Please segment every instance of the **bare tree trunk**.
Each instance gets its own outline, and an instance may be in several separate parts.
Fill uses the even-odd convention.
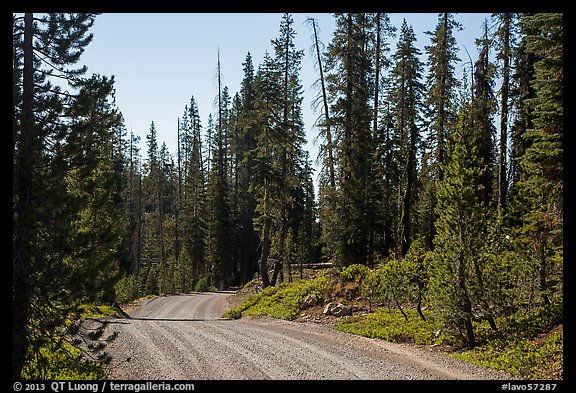
[[[504,210],[506,206],[507,188],[507,159],[506,155],[507,145],[507,133],[508,111],[509,79],[510,75],[510,14],[505,14],[504,19],[504,35],[502,38],[503,72],[502,77],[503,79],[501,91],[501,112],[500,135],[498,170],[498,181],[499,185],[498,204]]]
[[[401,306],[398,300],[393,287],[392,285],[390,288],[396,305],[404,317],[407,322],[408,320],[408,318]]]
[[[334,189],[336,188],[335,179],[333,149],[332,138],[330,126],[330,122],[329,109],[326,90],[320,51],[318,38],[316,25],[316,21],[312,18],[308,18],[308,20],[312,25],[314,36],[314,43],[316,51],[318,65],[319,69],[321,86],[323,101],[325,119],[326,135],[326,148],[328,152],[328,165],[330,186]]]

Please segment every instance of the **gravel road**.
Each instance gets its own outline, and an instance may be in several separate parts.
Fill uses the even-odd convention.
[[[338,379],[498,379],[507,377],[478,367],[406,345],[400,345],[339,332],[329,327],[310,323],[301,323],[265,318],[230,320],[220,318],[226,307],[225,299],[230,293],[220,292],[152,298],[130,312],[131,319],[114,319],[107,328],[120,334],[106,349],[113,359],[109,368],[109,379],[161,379],[192,380],[215,379],[307,379],[311,380]]]

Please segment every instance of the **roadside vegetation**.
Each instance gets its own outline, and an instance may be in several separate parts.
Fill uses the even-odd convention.
[[[487,320],[473,320],[473,329],[478,342],[473,348],[464,346],[458,334],[450,330],[427,301],[421,301],[419,313],[417,298],[409,296],[410,289],[397,287],[393,295],[391,288],[385,285],[395,267],[389,262],[370,269],[363,265],[352,265],[345,268],[335,268],[315,274],[313,278],[306,278],[289,283],[282,283],[251,294],[241,304],[227,312],[224,317],[234,318],[264,316],[302,322],[306,321],[330,324],[340,331],[391,342],[429,346],[439,353],[488,368],[505,372],[516,377],[528,379],[563,379],[563,314],[561,298],[556,298],[548,305],[539,306],[527,311],[521,309],[508,315],[496,316],[495,321],[499,331],[494,333]],[[340,302],[354,307],[351,315],[340,317],[323,315],[322,310],[330,302]],[[260,284],[257,279],[245,285],[244,289],[255,288]],[[305,303],[306,299],[314,299],[311,306]],[[309,320],[304,316],[317,316]]]
[[[105,365],[110,361],[110,357],[103,351],[105,344],[111,342],[116,335],[104,336],[104,331],[107,324],[103,317],[120,316],[119,310],[113,307],[104,305],[82,304],[77,307],[75,311],[68,315],[62,325],[54,334],[52,340],[44,340],[31,355],[31,359],[23,371],[23,378],[35,380],[41,379],[54,380],[100,380],[106,377]]]

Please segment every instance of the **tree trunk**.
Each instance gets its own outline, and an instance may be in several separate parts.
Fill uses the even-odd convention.
[[[261,257],[259,262],[260,272],[262,283],[263,288],[270,286],[270,281],[268,275],[267,268],[267,264],[270,248],[271,242],[269,236],[269,223],[266,217],[264,224],[264,234],[262,242],[262,252]]]
[[[503,79],[501,91],[501,112],[500,137],[498,167],[498,181],[499,185],[498,202],[499,206],[504,210],[506,206],[507,182],[507,170],[506,172],[507,160],[506,154],[507,146],[507,133],[508,111],[509,80],[510,66],[510,14],[504,14],[504,34],[502,38],[503,72],[502,77]]]
[[[417,309],[417,311],[423,321],[426,321],[426,319],[424,315],[421,307],[422,305],[422,289],[420,286],[418,289]]]
[[[322,65],[319,44],[316,27],[316,23],[313,18],[309,18],[312,25],[314,36],[314,40],[318,64],[319,69],[321,86],[323,101],[325,119],[326,135],[326,148],[328,152],[328,165],[330,186],[334,189],[336,188],[335,179],[334,164],[332,140],[330,125],[329,108]]]
[[[493,331],[497,332],[498,330],[494,318],[492,314],[488,303],[483,295],[486,293],[483,281],[482,273],[479,265],[477,260],[475,258],[474,263],[475,272],[478,283],[479,288],[482,295],[480,300],[484,309],[486,313],[486,318],[489,324]]]
[[[259,264],[263,288],[269,287],[270,283],[267,270],[268,259],[269,255],[271,242],[270,237],[270,220],[268,216],[269,212],[268,180],[266,177],[264,180],[264,204],[263,221],[264,219],[263,227],[262,252]],[[269,154],[268,147],[268,130],[266,126],[264,133],[264,142],[265,156],[267,159]]]
[[[458,272],[458,281],[459,291],[462,297],[461,301],[462,303],[462,309],[460,310],[463,314],[463,318],[464,326],[466,331],[466,335],[465,339],[467,347],[472,347],[476,346],[476,342],[471,319],[472,313],[472,307],[471,303],[466,286],[465,272],[464,261],[464,257],[462,254],[459,259]]]
[[[393,297],[393,299],[400,312],[401,312],[405,319],[405,321],[408,321],[408,317],[407,316],[403,310],[398,300],[394,290],[393,286],[390,287]]]
[[[17,199],[15,213],[16,219],[15,234],[13,248],[13,379],[20,379],[28,351],[28,336],[26,328],[30,314],[30,308],[31,296],[29,282],[31,272],[32,254],[32,248],[33,196],[33,159],[36,155],[34,149],[36,134],[33,108],[34,94],[33,39],[33,13],[26,13],[24,17],[23,72],[22,117],[18,150],[15,164],[17,180]]]

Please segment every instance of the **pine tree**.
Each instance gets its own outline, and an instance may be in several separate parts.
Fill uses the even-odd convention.
[[[189,129],[184,133],[192,139],[185,138],[187,148],[184,166],[182,213],[183,228],[181,256],[185,259],[179,261],[183,276],[179,277],[184,291],[189,291],[193,289],[199,279],[207,274],[205,270],[206,258],[206,236],[207,232],[206,209],[206,184],[202,153],[201,127],[199,121],[198,109],[192,97],[189,112],[189,120],[183,124],[190,124]]]
[[[336,261],[343,265],[368,262],[368,240],[370,208],[368,194],[370,187],[372,149],[371,126],[372,112],[370,107],[371,89],[370,85],[373,72],[371,57],[368,48],[370,18],[364,14],[337,14],[336,28],[332,41],[328,47],[327,60],[327,68],[330,73],[327,77],[328,90],[333,98],[331,111],[332,115],[331,120],[338,132],[335,136],[337,141],[338,180],[337,207],[334,213],[338,216],[331,220],[333,227],[325,229],[332,233],[338,245]]]
[[[432,270],[431,288],[434,305],[444,326],[454,334],[459,335],[466,344],[472,347],[476,345],[476,340],[472,325],[472,311],[475,306],[474,291],[473,287],[474,283],[473,262],[479,255],[482,242],[484,208],[476,191],[478,185],[476,172],[478,169],[476,148],[465,142],[464,135],[465,130],[462,123],[454,136],[454,145],[445,168],[443,180],[439,184],[436,209],[438,217],[436,224],[437,233],[434,239],[434,256]]]
[[[275,191],[279,186],[281,179],[278,169],[273,160],[274,151],[273,146],[278,141],[277,124],[277,115],[279,107],[279,93],[280,89],[277,68],[267,51],[264,56],[263,64],[259,68],[255,80],[255,98],[256,122],[258,129],[258,136],[257,145],[253,152],[255,165],[253,182],[250,188],[256,199],[256,214],[254,218],[254,226],[260,232],[261,248],[259,263],[260,276],[264,287],[270,286],[270,279],[268,273],[268,261],[270,254],[272,225],[278,216],[275,196],[278,195]]]
[[[319,157],[323,157],[326,154],[325,160],[328,173],[328,183],[333,191],[336,187],[334,155],[334,147],[330,125],[330,115],[326,84],[322,62],[322,58],[320,50],[320,45],[322,45],[318,38],[318,33],[319,27],[316,20],[313,18],[307,18],[307,21],[313,29],[313,36],[315,56],[315,65],[317,66],[319,73],[319,78],[322,102],[323,106],[323,114],[319,117],[318,121],[321,125],[321,134],[326,140],[325,144],[320,148]]]
[[[558,286],[561,282],[563,243],[563,53],[563,14],[544,13],[522,16],[521,20],[531,34],[526,36],[526,51],[535,57],[533,79],[529,82],[534,90],[534,96],[525,100],[525,104],[529,106],[532,123],[522,136],[527,145],[523,155],[520,159],[521,173],[519,182],[517,199],[520,203],[523,235],[530,247],[530,252],[537,260],[540,295],[544,304],[550,303],[551,293],[559,291]]]
[[[114,111],[104,104],[111,93],[112,80],[95,77],[88,80],[84,79],[86,67],[74,68],[93,36],[88,32],[95,19],[95,14],[44,14],[40,16],[26,13],[20,16],[13,15],[13,106],[14,110],[13,131],[13,205],[13,378],[41,378],[46,370],[45,352],[41,352],[40,347],[44,345],[53,351],[61,351],[62,342],[72,331],[68,330],[65,320],[85,297],[104,299],[109,291],[113,273],[109,263],[119,244],[114,222],[119,219],[113,203],[105,198],[115,194],[114,173],[110,160],[112,152],[110,143],[112,136],[98,126],[94,120],[99,116],[106,117]],[[77,160],[71,163],[66,155],[73,150],[77,159],[81,154],[74,148],[84,144],[73,144],[73,137],[81,127],[99,142],[98,147],[85,153],[91,157],[84,162]],[[81,250],[97,255],[95,264],[91,267],[85,264],[86,260],[78,261],[73,274],[66,268],[74,252],[68,247],[73,243],[82,244],[83,232],[93,240],[93,245]],[[76,283],[76,279],[88,279],[82,272],[94,274],[91,283],[96,293],[88,293]],[[103,209],[101,219],[94,218],[93,209]],[[79,173],[87,174],[86,181],[71,178]],[[74,181],[77,187],[68,190],[66,183]],[[63,82],[69,84],[69,91],[64,91],[60,86]],[[76,202],[89,201],[83,210]],[[72,227],[76,230],[72,234],[66,230]],[[58,77],[58,85],[51,83]],[[79,113],[86,117],[79,120]]]
[[[129,139],[128,158],[128,166],[126,172],[127,182],[124,190],[125,216],[126,221],[125,242],[128,248],[127,255],[127,271],[132,281],[129,298],[136,298],[137,294],[137,280],[140,272],[142,252],[142,186],[141,159],[138,146],[140,138],[131,131]]]
[[[392,95],[395,104],[393,109],[396,121],[395,128],[397,133],[399,154],[397,158],[401,169],[400,175],[399,202],[400,215],[397,242],[397,255],[404,256],[407,252],[413,237],[414,208],[417,197],[417,157],[419,146],[421,142],[420,131],[420,117],[424,88],[421,82],[422,64],[419,59],[420,51],[415,46],[416,39],[413,30],[404,20],[402,25],[397,49],[393,57],[395,62],[392,76],[393,80]]]
[[[461,29],[461,25],[457,23],[449,13],[443,13],[438,15],[438,20],[435,30],[426,32],[430,36],[431,44],[425,47],[428,57],[428,75],[426,81],[427,90],[424,102],[426,106],[426,118],[430,119],[428,136],[424,141],[424,148],[427,153],[422,155],[422,160],[428,162],[422,162],[422,192],[419,203],[420,207],[419,216],[421,222],[419,231],[424,235],[427,247],[431,248],[433,244],[435,215],[434,214],[434,206],[436,202],[435,189],[443,177],[443,166],[446,162],[446,143],[453,130],[456,119],[456,90],[459,84],[455,76],[455,64],[460,60],[457,55],[458,49],[452,31]]]
[[[510,184],[509,199],[513,199],[517,192],[517,185],[522,173],[522,169],[520,163],[521,158],[524,154],[529,144],[524,135],[527,129],[534,128],[532,123],[534,115],[529,104],[530,100],[535,97],[535,90],[531,82],[534,78],[534,64],[537,59],[536,55],[527,49],[528,37],[535,35],[537,31],[535,26],[531,26],[523,22],[529,14],[521,14],[518,18],[518,27],[519,41],[514,51],[513,64],[513,68],[514,72],[512,78],[514,82],[513,87],[510,92],[511,99],[513,103],[513,112],[515,116],[510,131],[511,148],[510,171]]]
[[[375,59],[374,64],[374,84],[372,104],[372,142],[374,146],[372,150],[372,164],[370,183],[368,194],[369,204],[373,207],[369,218],[368,235],[368,251],[369,259],[387,254],[391,244],[392,223],[390,214],[391,208],[391,188],[390,180],[393,175],[390,167],[391,147],[389,142],[390,120],[390,104],[388,100],[390,85],[390,75],[391,59],[389,55],[390,47],[388,40],[394,37],[396,28],[391,26],[388,14],[377,13],[371,16],[374,27],[369,43],[369,47]]]
[[[227,87],[222,86],[220,62],[218,57],[217,73],[218,85],[217,107],[218,113],[212,144],[211,163],[207,191],[208,217],[207,261],[214,285],[221,289],[227,288],[232,274],[233,241],[230,230],[232,226],[230,199],[230,188],[228,174],[228,151],[229,121],[229,96]]]
[[[506,202],[508,191],[508,159],[507,155],[508,137],[509,106],[511,66],[510,61],[513,50],[513,33],[515,16],[511,13],[502,13],[493,15],[501,22],[495,35],[499,49],[497,57],[501,62],[502,85],[500,90],[501,96],[500,125],[498,165],[498,195],[497,199],[498,205],[503,211],[506,209]]]
[[[240,283],[245,283],[252,279],[252,274],[258,270],[256,250],[258,246],[258,236],[254,229],[253,221],[256,202],[253,194],[248,191],[253,180],[254,166],[254,158],[251,153],[256,147],[257,128],[255,122],[255,77],[251,54],[247,53],[243,66],[244,76],[242,81],[240,94],[241,110],[238,121],[239,139],[236,149],[237,160],[238,164],[236,176],[238,183],[239,236],[240,257],[239,264]]]
[[[332,129],[327,88],[327,81],[324,73],[324,69],[320,46],[324,47],[323,43],[319,40],[319,27],[317,21],[311,17],[306,20],[312,28],[313,32],[312,36],[314,53],[314,63],[319,72],[319,78],[316,83],[320,83],[320,94],[315,100],[313,105],[315,110],[322,102],[322,113],[318,118],[316,124],[320,127],[319,136],[326,141],[320,145],[317,160],[322,161],[322,167],[320,171],[319,180],[320,193],[319,198],[319,212],[322,228],[322,241],[324,245],[324,253],[330,261],[336,256],[337,232],[336,228],[337,226],[336,222],[337,218],[334,213],[336,209],[336,147],[335,140]]]
[[[147,148],[147,159],[145,163],[146,174],[142,182],[144,220],[142,229],[143,235],[143,245],[140,293],[145,294],[155,294],[160,293],[162,282],[160,275],[164,268],[167,260],[164,237],[164,207],[162,190],[164,182],[162,168],[162,160],[158,146],[156,126],[152,121],[146,138]]]
[[[114,148],[115,130],[122,127],[120,115],[109,101],[112,94],[114,80],[96,75],[82,82],[74,111],[75,120],[68,135],[65,153],[69,161],[66,178],[66,187],[69,191],[67,209],[69,216],[75,217],[68,222],[67,248],[72,251],[61,256],[69,271],[66,278],[69,282],[67,286],[75,296],[85,302],[100,302],[111,304],[115,301],[114,289],[116,270],[115,266],[120,256],[123,225],[121,219],[121,207],[117,202],[119,195],[116,184],[121,178],[121,172],[115,171],[112,152]]]
[[[293,28],[293,20],[290,14],[284,14],[280,26],[279,37],[271,41],[274,48],[275,61],[281,80],[280,85],[281,121],[278,125],[280,137],[277,144],[279,164],[281,171],[281,177],[286,184],[280,189],[279,199],[280,215],[278,239],[275,249],[277,256],[277,260],[271,282],[274,286],[278,274],[283,275],[283,267],[285,260],[285,241],[295,208],[295,194],[300,193],[301,187],[296,175],[303,144],[305,143],[301,108],[302,102],[302,94],[299,74],[301,61],[304,54],[302,50],[296,50],[294,40],[296,33]]]
[[[489,53],[492,42],[488,36],[488,29],[487,22],[485,19],[484,24],[484,33],[482,39],[477,39],[477,43],[480,44],[480,51],[478,60],[474,63],[474,93],[470,110],[471,115],[469,118],[472,123],[468,127],[477,131],[469,135],[471,144],[478,147],[479,164],[483,166],[484,170],[478,173],[480,186],[478,189],[480,200],[487,206],[495,201],[494,197],[495,175],[494,177],[495,157],[495,137],[496,131],[493,120],[493,116],[496,110],[496,102],[493,90],[493,78],[495,70],[494,66],[489,60]]]

